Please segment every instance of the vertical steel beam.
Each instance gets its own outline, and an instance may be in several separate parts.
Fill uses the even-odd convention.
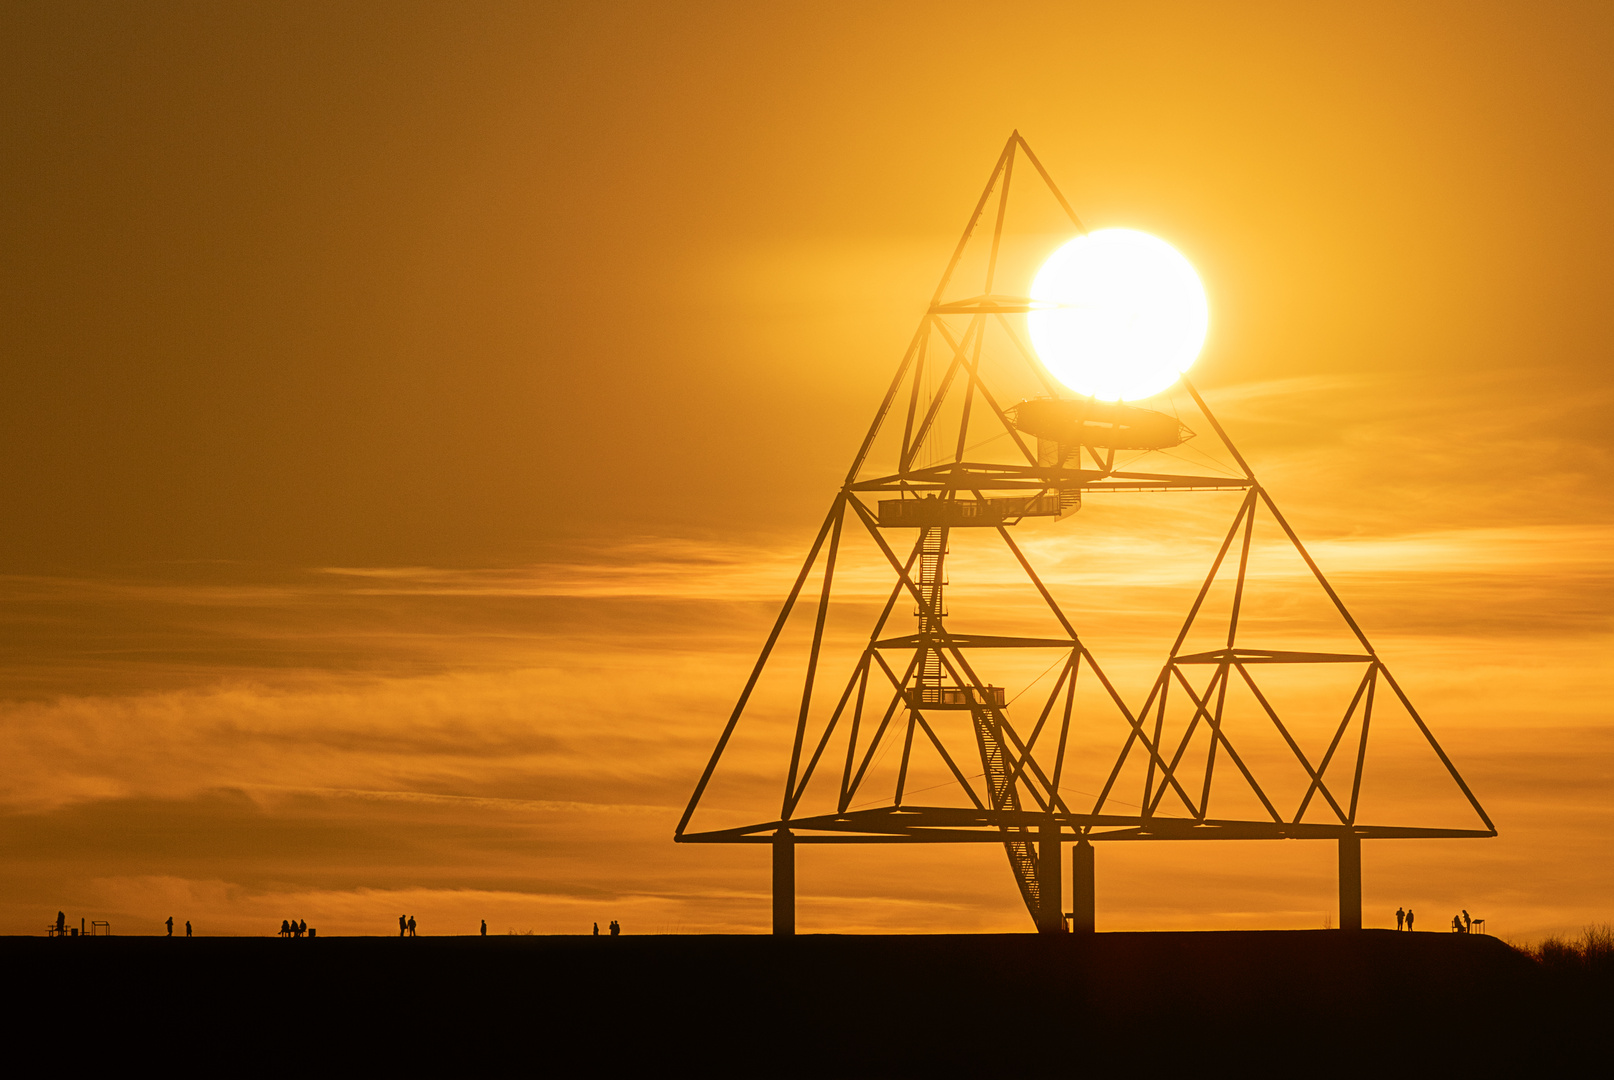
[[[1373,709],[1379,666],[1376,662],[1370,667],[1367,694],[1364,704],[1359,746],[1354,774],[1348,814],[1346,818],[1347,824],[1355,825],[1361,789],[1365,758]]]
[[[932,307],[939,303],[955,270],[1003,170],[1012,156],[1019,137],[1015,131],[1007,141],[968,222],[930,302]]]
[[[996,216],[983,294],[992,294],[995,278],[995,274],[1011,184],[1014,158],[1014,147],[1018,140],[1011,136],[1003,171],[998,210]]]
[[[1075,684],[1079,674],[1080,652],[1073,650],[1067,666],[1069,678],[1054,766],[1050,792],[1051,797],[1055,799],[1059,798],[1059,789],[1066,752],[1073,709]]]
[[[1062,863],[1061,824],[1051,813],[1041,826],[1040,831],[1037,873],[1039,889],[1037,921],[1039,933],[1063,933],[1065,929],[1063,916],[1062,883],[1063,872]]]
[[[893,805],[901,807],[911,754],[914,730],[920,714],[916,711],[910,710],[910,714],[897,778],[893,798]]]
[[[906,464],[913,459],[912,439],[921,385],[923,379],[929,336],[928,329],[934,317],[927,315],[922,328],[924,332],[919,344],[916,362],[911,382],[910,396],[898,460],[906,472]]]
[[[781,818],[789,817],[793,800],[813,690],[833,583],[833,578],[847,497],[844,492],[837,499],[830,542],[827,551],[819,606],[805,674],[800,709],[781,809]]]
[[[838,496],[824,521],[753,668],[749,678],[696,786],[675,830],[675,838],[683,835],[751,696],[775,645],[793,609],[802,588],[817,558],[825,539],[840,514],[844,513],[844,500]]]
[[[1339,925],[1342,930],[1360,930],[1362,926],[1361,879],[1361,838],[1353,833],[1340,836],[1338,857],[1339,867]]]
[[[1096,927],[1095,878],[1094,847],[1085,837],[1072,848],[1072,920],[1071,929],[1073,933],[1093,933]]]
[[[795,888],[794,836],[787,828],[781,828],[774,834],[772,843],[772,933],[777,936],[793,936],[795,932],[795,910],[794,906]]]

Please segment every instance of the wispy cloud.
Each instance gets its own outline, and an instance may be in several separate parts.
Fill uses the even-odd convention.
[[[0,752],[9,764],[1,791],[18,877],[0,903],[22,930],[59,897],[127,919],[155,907],[198,907],[235,933],[306,910],[332,931],[386,931],[392,908],[430,912],[433,924],[568,930],[593,919],[602,898],[649,927],[755,929],[765,921],[763,873],[744,852],[694,851],[668,843],[671,828],[802,555],[801,544],[646,540],[554,551],[542,565],[495,568],[335,568],[256,579],[239,569],[208,580],[7,578],[12,620],[54,620],[50,643],[10,647],[10,700],[0,703]],[[1609,527],[1534,523],[1335,535],[1310,544],[1318,561],[1348,596],[1505,831],[1492,849],[1518,880],[1540,876],[1529,851],[1549,815],[1585,822],[1582,847],[1602,842],[1585,809],[1607,783],[1614,748],[1563,732],[1594,730],[1611,688],[1601,665],[1607,606],[1567,619],[1607,590]],[[1021,541],[1129,695],[1141,691],[1227,520],[1219,510],[1155,531],[1143,511],[1094,505],[1068,521],[1022,531]],[[1015,928],[1021,919],[986,869],[978,889],[957,885],[959,871],[982,853],[961,851],[877,868],[850,856],[804,872],[804,921],[849,928]],[[731,755],[714,811],[724,820],[768,814],[790,720],[768,693]],[[1012,560],[960,536],[951,559],[959,626],[1023,620],[1040,605]],[[1326,910],[1326,872],[1254,902],[1230,882],[1206,889],[1204,916],[1144,904],[1127,908],[1149,925],[1270,925],[1271,910]],[[838,665],[890,584],[889,570],[867,550],[845,563],[850,608],[831,622]],[[1253,577],[1281,599],[1306,586],[1305,571],[1272,535],[1258,535]],[[1592,901],[1545,878],[1531,925],[1570,921]],[[1549,732],[1557,786],[1504,765]],[[1164,862],[1135,867],[1119,854],[1114,887],[1141,896],[1160,885]],[[1117,514],[1139,514],[1126,542],[1103,539]],[[1407,888],[1433,889],[1432,872],[1404,865]],[[780,648],[795,663],[805,624],[799,617]],[[1471,875],[1463,887],[1483,899],[1491,885]],[[1466,863],[1428,864],[1461,878]]]

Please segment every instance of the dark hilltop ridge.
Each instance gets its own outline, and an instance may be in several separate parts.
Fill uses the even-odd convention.
[[[1127,1066],[1141,1076],[1176,1067],[1278,1074],[1406,1073],[1484,1075],[1545,1068],[1605,1050],[1610,981],[1570,978],[1489,936],[1368,930],[955,936],[727,936],[247,939],[81,938],[0,940],[0,960],[27,1006],[7,1013],[14,1048],[34,1043],[72,1063],[182,1062],[235,1072],[430,1069],[461,1075],[513,1067],[610,1075],[694,1068],[702,1075],[790,1076],[1085,1075],[1094,1065]]]

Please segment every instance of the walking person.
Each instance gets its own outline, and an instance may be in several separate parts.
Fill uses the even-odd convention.
[[[167,932],[166,936],[171,937],[173,936],[174,919],[171,915],[166,921]]]
[[[191,923],[188,919],[185,924],[185,936],[188,938],[192,937],[192,927]]]
[[[1400,931],[1404,929],[1406,918],[1406,911],[1399,907],[1396,913],[1397,925],[1397,930]]]

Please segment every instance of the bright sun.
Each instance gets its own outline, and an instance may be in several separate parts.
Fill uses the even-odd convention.
[[[1200,281],[1189,261],[1167,243],[1143,232],[1117,228],[1095,231],[1064,244],[1046,261],[1033,283],[1030,295],[1036,307],[1027,315],[1032,341],[1042,362],[1059,381],[1076,392],[1107,401],[1143,399],[1167,389],[1192,365],[1203,343],[1208,323],[1207,301]]]

